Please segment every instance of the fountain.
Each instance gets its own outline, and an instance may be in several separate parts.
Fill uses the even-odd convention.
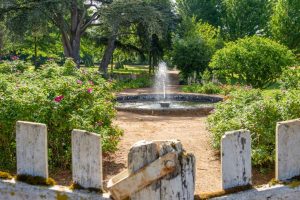
[[[162,94],[163,100],[162,102],[160,96],[156,96],[158,97],[157,100],[160,101],[159,103],[162,108],[166,108],[170,107],[170,102],[168,102],[166,98],[167,96],[167,87],[169,83],[169,81],[167,65],[165,62],[160,62],[158,68],[158,69],[155,74],[155,85],[154,83],[155,92],[159,94]]]
[[[206,115],[210,113],[214,108],[213,104],[222,100],[221,97],[206,95],[191,94],[179,93],[173,94],[168,91],[170,80],[169,82],[168,71],[167,66],[165,62],[161,62],[155,74],[155,80],[154,89],[155,93],[135,95],[123,96],[118,96],[116,109],[120,111],[132,112],[141,114],[162,115],[183,115],[187,116],[192,115]]]

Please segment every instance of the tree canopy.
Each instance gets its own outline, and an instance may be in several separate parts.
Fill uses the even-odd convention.
[[[289,47],[299,53],[300,51],[300,1],[296,0],[278,0],[273,9],[274,9],[270,24],[272,36],[277,40],[281,42]]]

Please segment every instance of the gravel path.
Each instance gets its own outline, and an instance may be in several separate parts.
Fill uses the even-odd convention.
[[[109,168],[105,170],[109,173],[106,179],[110,178],[114,173],[119,172],[127,166],[127,154],[131,146],[136,142],[140,140],[160,140],[179,139],[188,153],[193,153],[196,157],[196,193],[215,191],[221,189],[220,176],[220,160],[217,153],[211,147],[209,142],[210,140],[208,130],[207,132],[205,123],[206,119],[205,117],[177,117],[155,116],[140,115],[122,112],[119,112],[115,123],[121,127],[124,131],[124,135],[119,145],[119,149],[115,154],[108,158],[104,164],[108,166],[106,162],[110,162]]]
[[[219,153],[212,148],[210,143],[211,141],[210,134],[207,130],[206,117],[160,116],[141,115],[137,114],[122,112],[118,112],[117,119],[115,119],[114,123],[124,130],[124,135],[121,140],[117,152],[107,155],[105,155],[103,160],[104,178],[106,182],[111,178],[123,170],[125,170],[127,166],[127,155],[131,146],[135,143],[141,140],[160,140],[179,139],[188,153],[193,153],[196,158],[196,194],[219,191],[221,188],[221,167]],[[253,183],[256,185],[267,183],[274,175],[272,170],[268,173],[262,174],[255,170],[253,170]],[[51,174],[58,182],[59,184],[68,185],[71,181],[71,175],[70,171],[59,171]],[[179,93],[178,78],[178,71],[170,71],[170,84],[168,88],[169,92],[175,93]],[[155,91],[151,88],[145,88],[141,89],[127,90],[118,94],[120,95],[129,95],[151,93]]]
[[[220,160],[218,156],[218,153],[211,148],[209,132],[206,129],[206,117],[179,117],[157,116],[141,115],[123,112],[118,112],[118,116],[114,123],[124,130],[124,135],[119,145],[119,149],[116,153],[105,159],[104,165],[110,166],[105,171],[106,177],[104,178],[108,179],[117,172],[119,172],[125,168],[127,164],[127,154],[131,146],[136,142],[140,140],[157,140],[180,139],[187,152],[192,153],[196,156],[196,167],[197,171],[196,178],[196,193],[216,191],[221,189],[220,176]],[[170,83],[168,87],[168,92],[173,93],[180,93],[178,82],[178,71],[169,71]],[[152,93],[155,91],[151,88],[143,88],[141,89],[132,89],[123,91],[118,95],[128,95],[139,94]]]

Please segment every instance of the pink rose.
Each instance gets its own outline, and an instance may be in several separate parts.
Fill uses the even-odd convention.
[[[17,56],[11,56],[11,60],[18,60],[20,58]]]
[[[92,88],[88,88],[87,91],[88,93],[92,93],[93,89]]]
[[[58,103],[61,102],[64,97],[65,96],[60,95],[62,96],[58,96],[54,98],[54,101]]]

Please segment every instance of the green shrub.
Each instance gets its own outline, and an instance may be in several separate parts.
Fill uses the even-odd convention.
[[[204,70],[208,67],[209,59],[211,56],[211,52],[208,51],[209,48],[206,42],[200,38],[185,38],[187,39],[182,39],[178,40],[174,43],[173,58],[173,62],[181,72],[184,78],[187,79],[190,75],[191,77],[195,71],[197,75],[198,75],[204,72]]]
[[[221,94],[222,92],[221,87],[213,83],[209,82],[209,83],[203,85],[197,84],[195,84],[187,86],[183,86],[182,90],[185,92],[197,93],[210,94]]]
[[[143,76],[139,76],[135,79],[133,79],[119,80],[114,83],[114,90],[119,91],[121,91],[125,89],[136,89],[141,88],[152,87],[153,83],[153,79],[152,76],[146,75],[141,75]]]
[[[30,64],[25,62],[21,60],[15,60],[13,61],[5,61],[1,63],[0,64],[0,73],[6,74],[15,73],[17,72],[22,73],[30,67]]]
[[[276,79],[279,78],[284,68],[295,63],[295,55],[286,47],[266,38],[255,36],[252,37],[248,37],[232,42],[227,43],[224,48],[215,53],[210,64],[218,78],[227,82],[236,82],[240,84],[250,85],[256,88],[261,88],[269,84],[276,82]]]
[[[241,86],[233,85],[223,85],[210,82],[202,84],[195,84],[183,86],[182,89],[183,92],[195,93],[210,94],[216,94],[227,95],[231,92],[235,91],[242,88]],[[245,86],[244,88],[246,88]]]
[[[186,29],[182,37],[175,38],[174,43],[172,55],[172,61],[175,66],[180,70],[184,80],[195,75],[197,78],[198,76],[200,80],[203,73],[207,68],[212,56],[216,50],[221,48],[223,46],[223,42],[221,38],[220,30],[209,24],[201,21],[198,21],[194,18],[184,18],[182,24],[183,28]]]
[[[66,168],[70,167],[71,161],[71,131],[74,129],[81,129],[101,134],[104,152],[110,151],[114,151],[121,135],[121,131],[112,125],[112,120],[116,113],[114,107],[114,97],[112,93],[112,85],[101,78],[96,74],[81,70],[76,69],[75,65],[72,61],[67,61],[64,67],[59,67],[54,63],[47,63],[38,70],[29,72],[26,71],[22,74],[0,74],[0,169],[10,169],[14,168],[16,163],[15,152],[15,125],[18,120],[38,122],[47,124],[48,130],[49,160],[50,167],[62,167]]]
[[[280,78],[281,87],[284,89],[300,89],[300,67],[296,67],[298,68],[289,68],[283,71],[283,72]]]
[[[260,90],[240,90],[230,94],[224,102],[217,104],[215,112],[210,116],[208,118],[209,130],[212,132],[213,144],[215,148],[220,148],[221,137],[223,136],[226,131],[229,131],[241,129],[246,129],[250,130],[252,139],[252,156],[253,164],[261,167],[273,164],[275,157],[275,135],[276,123],[280,121],[294,119],[300,117],[300,95],[299,91],[290,91],[285,93],[281,92],[274,97],[265,97]]]
[[[206,70],[202,73],[202,83],[205,84],[210,83],[212,79],[212,75],[210,71]]]

